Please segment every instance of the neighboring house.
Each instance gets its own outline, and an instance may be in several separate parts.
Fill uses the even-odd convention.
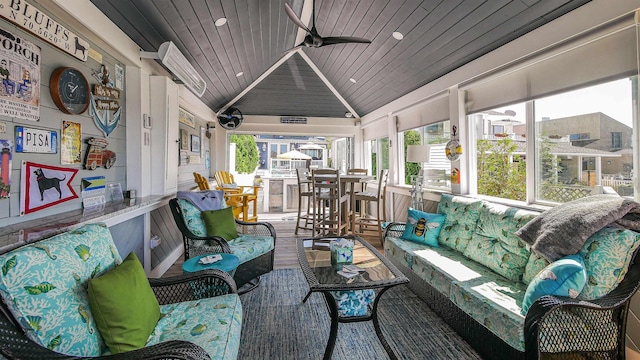
[[[632,157],[631,153],[632,143],[632,128],[601,112],[586,114],[554,119],[543,119],[538,125],[542,135],[552,138],[568,136],[572,146],[581,147],[613,153],[618,156],[602,162],[602,173],[621,176],[629,179],[632,166]],[[586,168],[593,164],[586,163]]]

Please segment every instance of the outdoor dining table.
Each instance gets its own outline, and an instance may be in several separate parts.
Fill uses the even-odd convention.
[[[350,193],[350,197],[349,202],[350,209],[355,209],[355,183],[362,183],[374,179],[373,175],[349,174],[340,174],[340,180],[344,185],[348,185]],[[355,217],[355,212],[349,215],[348,224],[348,233],[353,234],[355,223],[354,225]],[[347,190],[347,186],[342,186],[341,192],[343,196]],[[316,178],[321,180],[323,175],[317,175]],[[349,209],[343,213],[348,214],[350,213]]]

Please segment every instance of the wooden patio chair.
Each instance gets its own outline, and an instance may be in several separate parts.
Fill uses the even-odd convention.
[[[242,211],[236,215],[234,211],[234,215],[237,220],[248,222],[256,222],[258,219],[257,211],[258,207],[257,203],[258,193],[260,186],[240,186],[236,184],[233,175],[226,171],[219,170],[215,172],[214,177],[216,181],[218,190],[223,190],[225,193],[225,199],[234,203],[238,203],[242,205]],[[249,214],[249,207],[252,206],[252,214]]]

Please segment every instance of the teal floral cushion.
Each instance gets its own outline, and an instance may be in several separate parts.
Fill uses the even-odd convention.
[[[440,247],[414,251],[414,261],[412,269],[418,276],[426,281],[437,290],[441,292],[444,296],[449,297],[451,289],[451,284],[455,281],[469,281],[480,277],[485,273],[492,271],[481,265],[467,258],[461,252],[445,247]]]
[[[22,327],[28,337],[42,346],[67,355],[95,357],[101,355],[106,348],[91,314],[86,287],[89,280],[111,269],[122,262],[108,229],[104,224],[91,224],[9,252],[0,256],[0,265],[2,269],[0,277],[0,295]]]
[[[438,237],[446,217],[445,215],[439,214],[434,214],[426,213],[409,207],[408,212],[407,221],[404,232],[401,236],[402,239],[428,245],[434,247],[438,247]]]
[[[403,265],[410,269],[412,268],[413,264],[414,251],[421,250],[429,248],[429,246],[393,237],[386,237],[384,245],[384,254],[388,257],[392,257],[397,260]]]
[[[473,199],[447,194],[442,194],[440,202],[438,206],[437,213],[442,214],[446,216],[443,226],[438,238],[439,243],[450,248],[463,252],[466,248],[472,236],[479,214],[480,209],[482,206],[482,200]]]
[[[371,289],[367,289],[365,290],[339,291],[332,291],[331,293],[335,299],[337,304],[339,316],[343,316],[347,317],[352,316],[365,316],[368,312],[368,305],[372,303],[375,299],[375,292]]]
[[[585,300],[592,300],[608,294],[612,290],[620,283],[626,274],[633,254],[640,244],[640,234],[630,230],[609,227],[605,227],[591,236],[578,253],[583,256],[588,278],[587,283],[578,298]]]
[[[243,263],[269,252],[274,249],[274,241],[273,237],[269,236],[248,235],[240,234],[238,238],[228,241],[228,243],[231,249],[231,253],[235,255],[239,258],[240,263]]]
[[[240,344],[242,321],[242,308],[240,299],[237,294],[229,294],[209,298],[173,304],[160,305],[160,319],[145,345],[149,346],[172,340],[185,340],[197,344],[207,351],[212,359],[236,359]]]
[[[522,281],[525,267],[530,257],[530,253],[525,243],[514,233],[521,227],[535,217],[538,213],[516,208],[509,207],[497,204],[486,202],[480,210],[476,228],[471,241],[465,250],[464,255],[486,266],[512,281]]]
[[[525,347],[524,342],[524,316],[520,313],[522,300],[526,289],[524,284],[507,280],[503,277],[487,269],[481,277],[468,281],[454,282],[452,285],[450,298],[454,304],[512,347],[523,352]]]
[[[532,280],[527,288],[522,304],[522,314],[525,315],[532,304],[541,297],[545,295],[553,295],[576,298],[584,287],[587,279],[585,265],[581,255],[575,254],[560,259],[552,263],[544,269]]]
[[[195,235],[204,237],[207,236],[207,232],[204,220],[202,219],[201,212],[197,207],[187,200],[183,199],[178,199],[179,206],[180,206],[185,223],[188,229]]]
[[[523,276],[522,282],[527,285],[532,281],[535,276],[547,266],[551,263],[543,257],[538,254],[532,251],[529,259],[525,267],[525,270]]]

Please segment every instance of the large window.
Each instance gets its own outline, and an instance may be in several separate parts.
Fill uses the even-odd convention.
[[[389,140],[388,136],[383,138],[375,139],[369,142],[370,147],[372,171],[372,174],[377,180],[378,172],[383,169],[389,169]]]
[[[471,126],[475,126],[476,142],[477,194],[522,201],[531,200],[556,203],[562,203],[594,194],[617,193],[623,196],[633,196],[633,185],[631,179],[633,172],[632,136],[633,132],[633,87],[637,85],[635,77],[605,83],[505,107],[488,110],[468,116]],[[527,150],[535,165],[527,167]],[[527,124],[533,122],[534,134],[527,132]],[[534,174],[527,174],[527,168],[535,169]],[[528,189],[526,184],[533,184],[534,189]],[[532,111],[526,112],[527,104]],[[533,145],[528,147],[527,143],[532,141]]]
[[[477,190],[478,194],[512,199],[522,201],[526,201],[526,133],[526,125],[525,103],[520,103],[505,107],[493,109],[468,116],[476,130],[477,164]]]
[[[407,146],[422,144],[429,145],[429,161],[421,164],[408,162],[406,160],[404,166],[405,179],[404,183],[411,185],[412,176],[417,176],[421,167],[423,171],[423,186],[427,188],[451,189],[451,162],[446,158],[445,151],[446,144],[450,139],[450,135],[449,131],[450,127],[449,121],[444,121],[403,132],[405,157],[407,160]]]
[[[631,176],[633,165],[632,139],[633,127],[632,120],[634,79],[627,78],[535,100],[534,105],[536,140],[536,162],[541,170],[536,172],[536,199],[554,202],[565,202],[589,195],[615,192],[624,196],[633,196]]]

